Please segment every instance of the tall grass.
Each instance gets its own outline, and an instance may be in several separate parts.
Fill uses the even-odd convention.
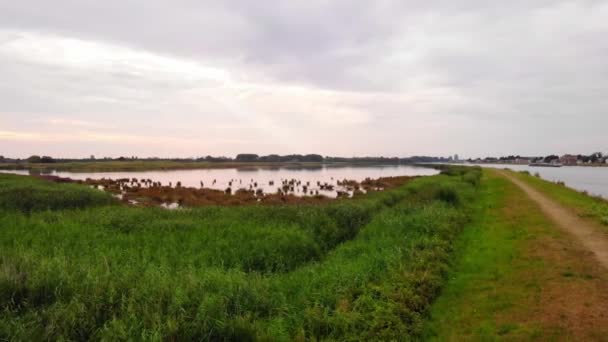
[[[58,184],[31,177],[6,174],[0,174],[0,210],[16,210],[24,212],[28,212],[42,210],[52,210],[107,205],[115,202],[110,195],[101,191],[73,184]]]
[[[5,207],[0,219],[0,340],[82,339],[219,340],[302,340],[311,339],[354,340],[400,339],[418,336],[428,306],[440,288],[452,247],[451,243],[467,219],[469,206],[475,199],[475,182],[466,181],[468,171],[457,174],[420,178],[398,189],[370,194],[358,199],[323,205],[293,206],[213,207],[189,210],[171,211],[151,208],[141,209],[113,206],[37,211]],[[458,201],[445,200],[445,188],[454,193]]]

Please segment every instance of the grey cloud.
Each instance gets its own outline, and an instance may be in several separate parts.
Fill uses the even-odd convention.
[[[106,40],[168,54],[176,54],[208,61],[229,61],[254,67],[278,80],[311,83],[321,87],[355,89],[396,89],[394,77],[380,81],[368,76],[360,69],[377,72],[378,61],[391,53],[396,46],[392,42],[418,29],[431,40],[449,37],[460,29],[445,24],[461,18],[474,35],[498,22],[507,20],[507,29],[519,29],[509,23],[520,24],[518,18],[543,8],[559,5],[561,1],[533,1],[490,2],[477,0],[461,1],[310,1],[303,2],[215,1],[150,1],[136,0],[116,2],[74,1],[63,0],[48,2],[26,1],[0,3],[3,26],[39,30],[49,30],[89,38]],[[435,25],[456,31],[433,31]],[[479,41],[492,49],[493,41]],[[583,1],[590,7],[595,1]],[[394,69],[400,66],[388,64]],[[428,43],[420,40],[421,45]]]
[[[246,78],[277,85],[299,85],[346,94],[345,105],[370,113],[372,132],[366,132],[381,142],[399,138],[401,127],[419,127],[435,134],[437,143],[468,150],[471,154],[484,153],[489,148],[485,142],[493,136],[536,143],[543,136],[551,137],[552,131],[564,133],[573,139],[574,132],[596,138],[608,123],[608,46],[607,3],[599,0],[433,1],[242,1],[70,1],[0,0],[0,28],[49,33],[121,45],[165,55],[189,58],[204,64],[229,69]],[[213,117],[222,122],[230,121],[210,100],[206,109],[174,99],[177,93],[203,84],[161,83],[121,70],[89,77],[66,70],[12,64],[0,69],[12,82],[0,82],[2,111],[44,111],[77,113],[78,109],[89,108],[119,116],[125,111],[163,116],[178,102],[182,118]],[[274,120],[287,131],[296,131],[304,140],[306,134],[298,132],[297,127],[312,128],[305,117],[294,118],[286,107]],[[469,140],[455,143],[436,137],[442,134],[455,139],[466,134]],[[550,152],[552,141],[540,143],[539,150]],[[82,98],[74,102],[70,97],[82,97],[84,93],[95,94],[96,98]],[[349,132],[350,141],[367,128],[362,126],[359,131]],[[322,141],[331,141],[331,132],[321,132]],[[512,141],[513,154],[523,146]],[[399,154],[399,148],[379,146]],[[105,97],[119,102],[99,101]],[[549,125],[553,130],[538,131]],[[351,99],[361,94],[361,101]],[[594,138],[589,147],[601,139]]]

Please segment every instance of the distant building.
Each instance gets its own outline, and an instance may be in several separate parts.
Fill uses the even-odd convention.
[[[459,160],[459,155],[457,154],[455,154],[453,160],[456,162],[460,161]]]
[[[567,154],[562,156],[561,156],[559,160],[561,164],[566,165],[577,165],[578,159],[576,155],[573,155]]]

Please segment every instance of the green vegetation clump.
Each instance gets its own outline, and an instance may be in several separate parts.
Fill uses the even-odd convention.
[[[89,205],[54,207],[47,203],[42,211],[6,206],[0,210],[0,340],[292,340],[403,340],[420,336],[429,305],[437,295],[444,281],[455,239],[468,219],[477,191],[466,171],[453,174],[419,178],[399,188],[323,205],[216,207],[170,211],[157,208],[141,208]],[[29,179],[21,178],[1,178],[0,183],[29,183]],[[93,189],[53,184],[64,191],[77,189],[87,193]],[[43,188],[51,185],[36,183],[31,186]],[[457,207],[448,198],[459,198]]]
[[[441,174],[452,176],[458,176],[462,178],[462,180],[476,187],[479,186],[481,180],[482,174],[482,168],[478,167],[446,165],[440,165],[437,167],[441,172]]]
[[[452,187],[446,186],[442,186],[439,190],[437,194],[437,198],[442,201],[451,205],[459,205],[460,203],[460,197],[458,192]]]
[[[54,210],[106,205],[110,204],[114,202],[112,196],[101,191],[73,184],[58,184],[31,177],[6,174],[0,174],[0,210],[16,210],[24,212],[28,212],[40,210]]]

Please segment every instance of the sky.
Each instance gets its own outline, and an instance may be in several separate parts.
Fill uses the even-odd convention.
[[[463,157],[481,157],[489,155],[608,152],[608,1],[578,0],[563,1],[539,0],[488,1],[484,0],[307,1],[93,0],[0,0],[0,156],[25,157],[35,154],[59,157],[118,156],[194,157],[208,155],[316,153],[335,156],[395,156],[459,154]]]

